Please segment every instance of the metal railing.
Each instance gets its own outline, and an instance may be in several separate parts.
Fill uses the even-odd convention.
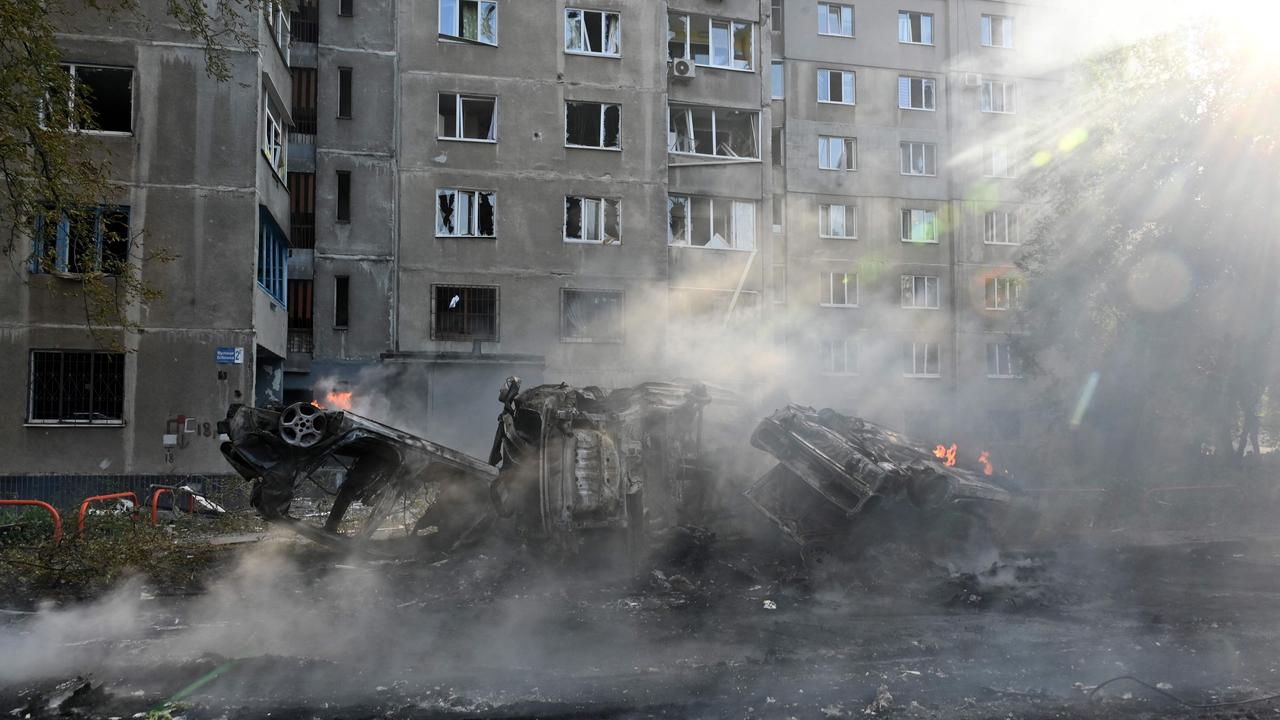
[[[314,345],[313,331],[309,329],[289,329],[287,335],[287,353],[313,353]]]

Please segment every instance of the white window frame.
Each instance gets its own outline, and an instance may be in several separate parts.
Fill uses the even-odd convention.
[[[785,100],[785,62],[780,60],[775,60],[771,62],[770,70],[771,96],[772,100]]]
[[[470,238],[493,239],[497,237],[498,216],[496,191],[465,188],[442,187],[437,189],[435,194],[434,229],[436,238]],[[439,197],[444,193],[453,193],[455,197],[453,206],[455,214],[454,223],[454,233],[442,233],[440,216]],[[480,225],[479,220],[480,205],[479,200],[480,195],[491,195],[491,206],[493,210],[493,235],[483,235],[479,234]],[[458,204],[457,197],[464,194],[469,195],[467,227],[474,232],[463,232],[458,229],[462,226],[457,220]]]
[[[595,57],[621,58],[621,12],[574,7],[566,7],[564,19],[564,52],[568,54]],[[590,20],[587,15],[592,14],[599,15],[600,36],[606,48],[596,53],[588,49],[575,49],[569,46],[571,35],[570,31],[571,23],[576,22],[570,17],[574,13],[578,13],[576,21],[582,29],[579,35],[585,48],[588,43],[587,27]],[[611,39],[607,32],[609,15],[613,17],[614,21],[615,35]],[[607,49],[611,44],[614,48],[613,53]]]
[[[1008,49],[1014,49],[1014,20],[1012,16],[993,14],[982,14],[980,24],[981,44],[985,47]],[[998,44],[994,43],[996,22],[998,21],[1002,43]]]
[[[903,274],[900,282],[901,294],[901,308],[915,310],[940,310],[940,281],[939,276],[925,275]],[[923,298],[919,297],[922,290]]]
[[[270,0],[263,5],[263,11],[271,17],[266,18],[272,35],[272,39],[285,61],[285,65],[289,65],[291,32],[290,23],[290,12],[285,8],[284,3],[279,0]]]
[[[101,65],[86,63],[61,63],[60,67],[65,68],[70,76],[69,91],[67,101],[69,129],[81,134],[109,136],[132,136],[134,121],[134,96],[135,68],[126,66]],[[107,130],[101,130],[90,128],[82,128],[74,123],[75,113],[75,104],[78,100],[78,68],[93,69],[124,70],[130,72],[130,84],[129,131]],[[47,128],[46,122],[48,118],[45,105],[50,99],[46,96],[40,104],[38,121],[41,128]]]
[[[822,364],[820,374],[835,376],[852,376],[858,374],[858,357],[856,340],[846,337],[838,338],[824,338],[819,341],[818,351]],[[842,369],[837,368],[837,357],[841,360]]]
[[[668,152],[672,154],[696,157],[716,158],[724,161],[759,162],[761,153],[760,112],[746,109],[702,106],[676,103],[668,105]],[[684,115],[686,138],[695,139],[692,111],[696,109],[711,111],[712,129],[712,139],[718,137],[717,113],[721,111],[734,112],[744,112],[753,117],[756,157],[718,154],[719,146],[713,147],[713,154],[686,151],[673,149],[680,134],[670,131],[671,115],[673,110],[686,109],[690,111]]]
[[[900,231],[910,232],[911,237],[901,237],[902,242],[936,244],[940,242],[936,210],[921,208],[902,208],[900,215]],[[915,227],[931,227],[933,236],[920,239],[914,238],[914,231]],[[903,220],[908,221],[903,224]]]
[[[756,228],[758,215],[758,205],[753,201],[730,198],[714,198],[702,196],[670,194],[668,198],[667,230],[668,246],[696,248],[702,250],[725,250],[743,252],[751,252],[757,248]],[[693,202],[705,201],[710,203],[708,218],[710,225],[708,232],[708,237],[714,237],[716,213],[714,203],[721,202],[732,203],[728,243],[727,247],[714,247],[710,245],[692,245]],[[674,238],[671,233],[671,209],[674,204],[683,204],[685,209],[684,238]],[[747,207],[751,208],[750,246],[741,246],[739,225],[740,211],[744,214]]]
[[[900,168],[900,174],[909,176],[928,177],[937,177],[937,144],[918,141],[900,141],[900,164],[904,156],[907,160],[907,169]],[[918,153],[923,162],[925,171],[919,172],[914,172]],[[929,173],[930,165],[933,171]]]
[[[900,10],[898,14],[899,22],[899,42],[903,44],[934,46],[934,29],[933,24],[934,14],[915,11]],[[911,39],[911,26],[910,22],[911,16],[920,16],[921,37],[919,41]],[[904,40],[904,30],[906,31]]]
[[[438,19],[438,37],[442,40],[454,42],[472,43],[496,47],[499,43],[499,3],[495,0],[439,0]],[[464,4],[477,6],[477,38],[467,38],[461,35],[461,22],[462,8]],[[484,15],[486,8],[492,8],[494,20],[492,38],[485,39],[481,30],[483,26],[480,20]],[[452,16],[446,19],[446,12],[451,8]]]
[[[983,79],[980,105],[982,113],[1011,115],[1016,113],[1016,83],[1012,81]],[[999,105],[997,110],[996,97],[996,92],[999,88]]]
[[[819,234],[821,238],[846,240],[857,239],[858,221],[858,209],[856,205],[838,204],[824,204],[819,205]],[[846,234],[842,235],[834,234],[831,230],[832,226],[831,217],[833,208],[840,208],[843,218],[842,222]]]
[[[847,105],[851,106],[856,105],[856,72],[852,71],[824,68],[819,68],[817,72],[818,102],[822,104]],[[841,95],[841,100],[831,100],[832,75],[838,75],[840,79]],[[848,97],[845,99],[845,76],[848,76]],[[826,91],[827,99],[823,99],[824,76],[826,80]]]
[[[560,342],[565,343],[598,344],[610,344],[619,345],[625,343],[626,307],[625,291],[617,289],[603,289],[570,287],[560,289]],[[566,319],[566,312],[568,308],[568,297],[574,293],[583,294],[610,295],[617,298],[618,314],[618,325],[613,329],[615,334],[600,337],[588,336],[576,336],[570,335],[566,332],[568,323]]]
[[[579,244],[610,245],[621,245],[621,210],[619,198],[572,195],[566,195],[565,200],[563,230],[562,234],[564,242]],[[595,203],[593,212],[595,225],[599,238],[595,239],[585,238],[573,238],[568,235],[568,205],[571,200],[579,201],[580,222],[580,232],[585,233],[587,225],[581,218],[586,218],[586,209],[589,203]],[[614,226],[617,232],[617,237],[609,238],[605,235],[608,212],[614,213]]]
[[[565,100],[565,111],[564,115],[565,119],[564,146],[570,148],[601,150],[622,152],[622,104],[583,100]],[[585,105],[596,105],[600,106],[599,119],[599,125],[600,145],[586,145],[570,143],[568,136],[568,116],[570,104]],[[609,107],[616,107],[618,111],[618,119],[617,146],[605,145],[606,114]]]
[[[819,305],[823,307],[842,308],[857,308],[859,304],[859,281],[857,273],[844,270],[823,270],[819,275],[821,295]]]
[[[992,210],[984,213],[984,244],[1006,246],[1015,246],[1020,245],[1020,221],[1016,211],[1008,210]],[[1003,226],[1003,241],[995,239],[1002,234],[996,230]]]
[[[987,278],[985,283],[986,309],[990,311],[998,311],[1002,312],[1017,309],[1019,306],[1021,290],[1021,280],[1015,277],[1001,276]]]
[[[439,92],[437,103],[437,114],[438,110],[439,99],[448,96],[454,96],[455,129],[454,127],[455,136],[440,135],[439,123],[437,121],[437,140],[443,140],[457,142],[468,142],[494,144],[498,142],[497,135],[498,119],[497,97],[456,92]],[[461,136],[464,123],[462,104],[464,100],[488,100],[492,102],[491,138],[469,138]]]
[[[1012,348],[1012,344],[1007,342],[990,342],[986,343],[987,359],[987,377],[991,379],[1016,379],[1022,377],[1016,356]]]
[[[937,88],[935,79],[921,76],[900,75],[898,81],[898,108],[904,110],[935,112],[937,104]],[[919,83],[921,105],[918,107],[912,104],[915,86]]]
[[[984,168],[983,173],[985,177],[1000,179],[1011,179],[1015,177],[1010,164],[1008,147],[1001,145],[990,145],[983,149]]]
[[[832,136],[821,135],[817,138],[819,143],[818,154],[819,169],[849,172],[857,171],[857,137]],[[839,147],[839,157],[844,160],[842,166],[832,165],[828,162],[837,158],[832,154],[835,147]]]
[[[261,150],[269,165],[278,178],[284,178],[287,171],[287,140],[284,127],[272,108],[271,96],[264,92],[263,100],[264,116],[264,135]]]
[[[826,2],[818,2],[817,6],[818,18],[818,35],[825,36],[851,38],[855,37],[856,29],[854,11],[854,5]],[[831,27],[831,19],[834,10],[837,17],[838,27],[834,32]],[[844,32],[847,17],[848,32]]]
[[[697,66],[751,73],[755,72],[756,60],[756,23],[743,20],[737,20],[712,16],[678,12],[668,12],[668,47],[669,49],[671,33],[669,25],[672,18],[682,18],[684,25],[684,45],[682,59],[687,59]],[[695,21],[705,21],[707,25],[709,51],[707,56],[708,62],[698,62],[691,54],[691,29]],[[749,28],[751,35],[751,46],[749,52],[748,67],[735,67],[733,40],[736,30],[741,27]],[[728,25],[729,46],[725,55],[728,59],[728,64],[715,64],[717,52],[715,27],[716,23]]]
[[[904,376],[912,378],[941,378],[941,345],[937,342],[922,341],[910,343],[911,359],[911,368],[904,368]],[[930,347],[934,348],[934,353],[937,365],[934,372],[930,372],[928,357]],[[923,372],[919,371],[923,364]]]

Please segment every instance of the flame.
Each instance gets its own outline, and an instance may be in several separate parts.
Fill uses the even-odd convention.
[[[982,464],[984,475],[991,476],[995,470],[990,460],[990,452],[985,450],[980,453],[978,460]]]
[[[953,442],[949,448],[942,445],[937,445],[934,450],[934,455],[940,459],[945,459],[945,467],[951,467],[956,465],[956,461],[957,445]]]
[[[317,401],[313,399],[310,403],[313,406],[317,408],[323,409],[323,406]]]
[[[313,399],[310,404],[316,408],[327,409],[351,410],[352,406],[352,391],[335,391],[328,392],[323,403]]]

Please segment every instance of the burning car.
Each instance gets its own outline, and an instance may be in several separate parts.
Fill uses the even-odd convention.
[[[832,410],[789,405],[761,421],[751,437],[751,444],[775,457],[779,462],[746,491],[748,497],[783,533],[804,548],[827,548],[835,545],[859,524],[857,519],[881,505],[906,504],[931,519],[971,519],[986,527],[1002,522],[1016,502],[1014,492],[954,463],[954,451],[940,462],[935,451],[925,451],[904,436],[859,418],[846,416]],[[924,528],[945,523],[912,523]]]
[[[494,467],[463,453],[344,410],[329,410],[301,401],[278,410],[232,405],[219,429],[227,438],[220,450],[235,470],[252,483],[251,503],[266,520],[289,523],[300,532],[320,542],[333,545],[347,540],[366,541],[397,506],[411,498],[424,499],[428,507],[409,531],[413,534],[435,528],[425,536],[435,548],[448,549],[472,535],[493,519],[486,492],[498,473]],[[333,497],[322,530],[302,522],[290,514],[291,506],[308,480]],[[357,527],[344,534],[344,521],[356,500],[369,511]]]

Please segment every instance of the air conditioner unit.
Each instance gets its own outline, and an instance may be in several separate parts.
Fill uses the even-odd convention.
[[[967,87],[979,87],[982,83],[982,76],[980,73],[966,72],[964,75],[964,85]]]
[[[676,78],[687,79],[695,77],[696,72],[694,63],[690,60],[686,59],[676,59],[671,62],[670,71],[671,77]]]

